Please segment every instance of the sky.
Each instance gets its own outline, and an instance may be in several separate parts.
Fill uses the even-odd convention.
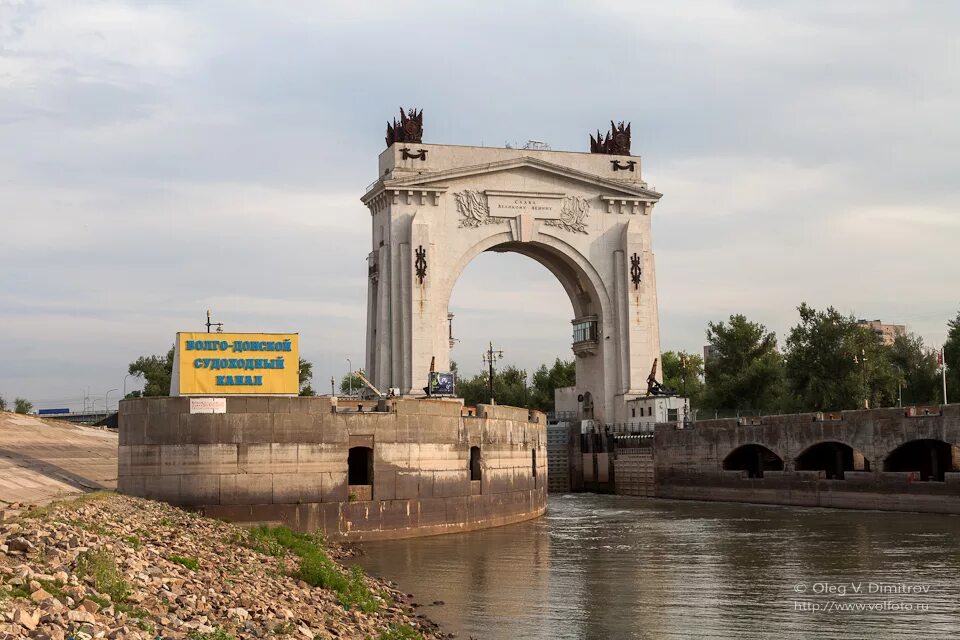
[[[128,363],[142,355],[166,352],[178,331],[201,330],[208,307],[229,331],[298,331],[303,356],[314,362],[316,390],[363,362],[369,213],[358,199],[375,176],[386,123],[401,106],[424,108],[424,142],[497,146],[538,138],[556,150],[587,151],[590,134],[613,119],[632,121],[633,153],[643,157],[644,178],[664,196],[653,213],[662,349],[700,352],[706,324],[740,312],[785,337],[800,302],[905,325],[935,347],[960,307],[960,38],[960,3],[888,1],[465,2],[61,2],[0,0],[0,396],[30,398],[38,408],[81,407],[87,394],[101,405],[141,385],[125,375]],[[465,270],[450,302],[459,341],[451,354],[466,374],[480,370],[483,347],[492,340],[508,362],[530,370],[557,357],[570,358],[570,303],[552,275],[527,257],[483,254]]]

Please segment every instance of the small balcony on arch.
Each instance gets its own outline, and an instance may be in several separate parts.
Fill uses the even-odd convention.
[[[599,345],[599,338],[598,317],[594,315],[578,317],[572,320],[573,332],[573,341],[572,348],[576,356],[579,357],[594,355]]]

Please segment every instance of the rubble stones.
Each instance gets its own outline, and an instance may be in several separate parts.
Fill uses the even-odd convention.
[[[319,638],[358,639],[375,638],[394,625],[407,624],[429,640],[445,637],[432,622],[406,612],[403,595],[386,582],[365,578],[373,594],[382,594],[379,611],[371,614],[343,608],[335,593],[288,576],[299,563],[295,556],[276,557],[262,554],[243,544],[247,533],[240,526],[212,520],[164,504],[136,498],[109,494],[93,499],[83,499],[46,509],[27,511],[15,521],[0,521],[0,638],[89,639],[155,639],[185,640],[190,635],[223,633],[239,639],[277,636],[278,628],[289,638]],[[93,557],[110,558],[104,571],[113,577],[106,581],[78,568]],[[353,553],[337,547],[327,547],[331,558],[337,563]],[[170,560],[174,556],[197,560],[196,571]]]

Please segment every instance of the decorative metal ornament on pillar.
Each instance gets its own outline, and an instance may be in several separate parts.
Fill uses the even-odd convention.
[[[415,270],[417,279],[419,284],[423,284],[427,271],[426,251],[421,244],[415,251],[416,260],[415,261]]]
[[[634,286],[635,290],[638,290],[641,280],[642,270],[640,266],[640,259],[637,253],[633,253],[630,259],[631,264],[630,271],[631,280]]]

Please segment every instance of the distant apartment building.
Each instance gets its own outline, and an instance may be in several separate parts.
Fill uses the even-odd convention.
[[[703,355],[704,365],[708,360],[712,359],[714,349],[713,349],[712,345],[705,345],[703,348]]]
[[[856,322],[861,326],[872,331],[881,338],[883,344],[887,346],[892,345],[898,335],[906,335],[906,325],[886,324],[879,320],[870,320],[860,319]]]

